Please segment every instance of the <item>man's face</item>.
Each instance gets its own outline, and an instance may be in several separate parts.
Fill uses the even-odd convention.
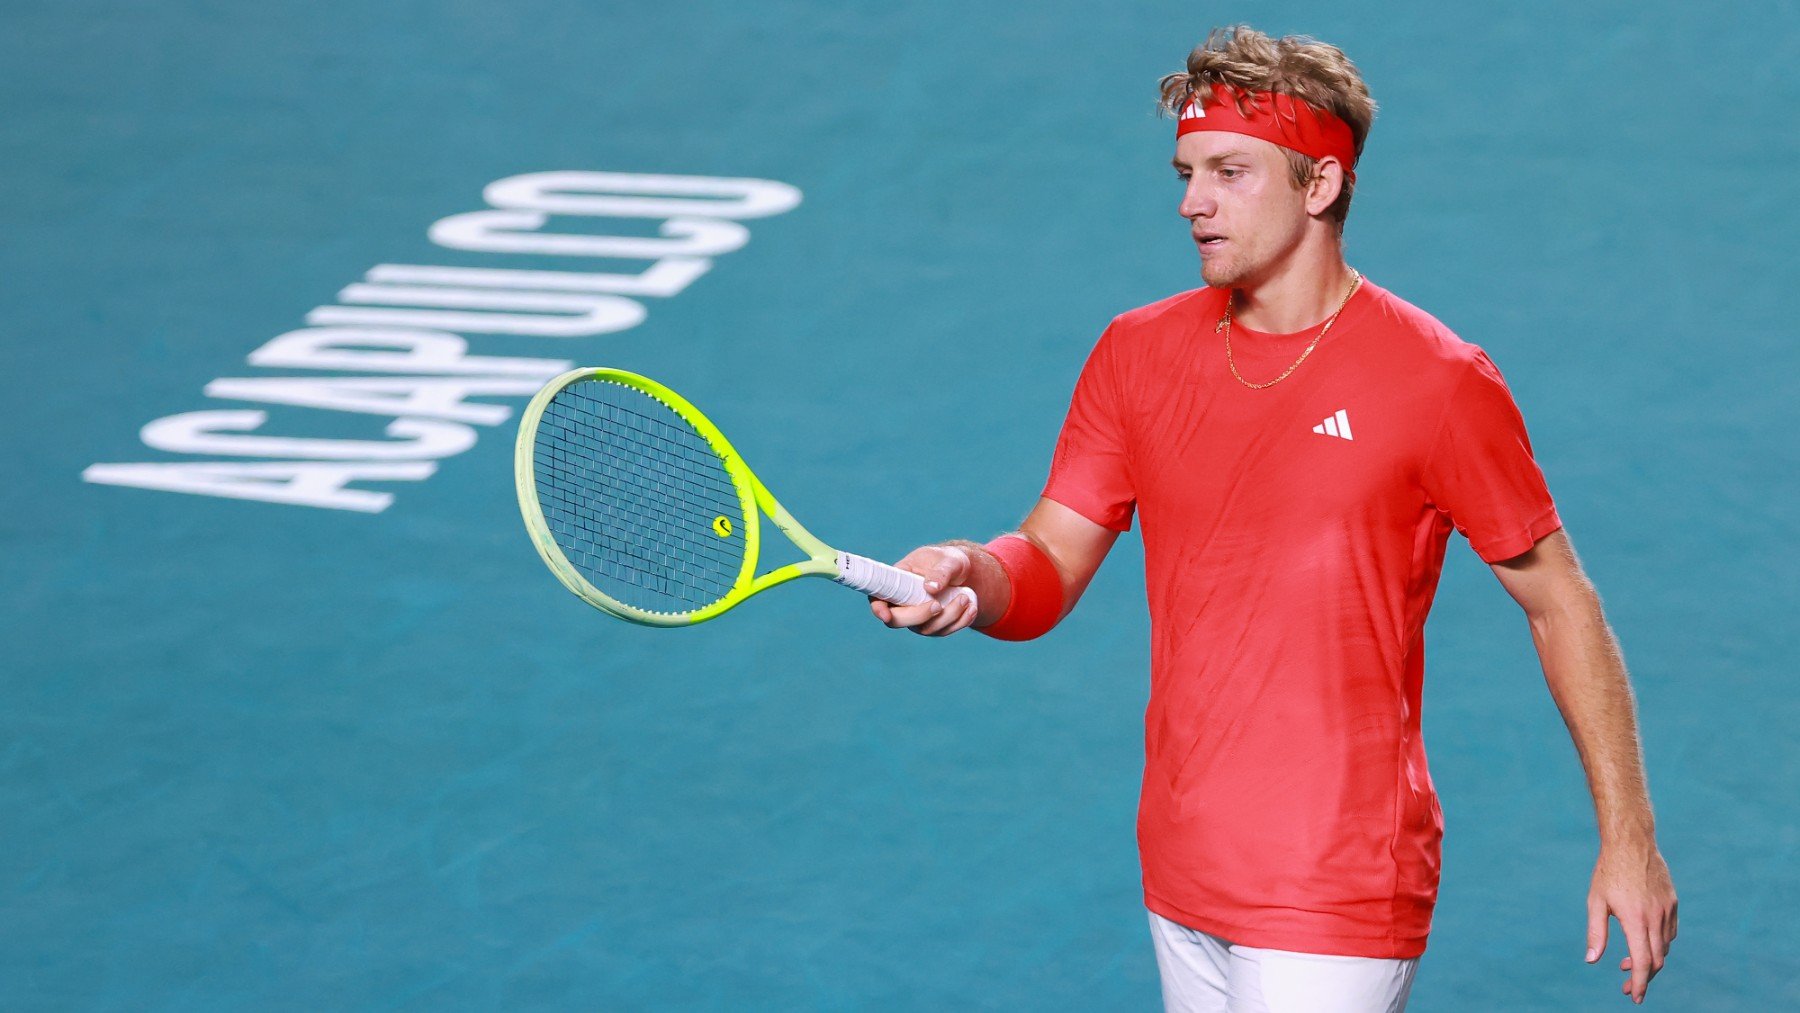
[[[1174,166],[1186,185],[1179,213],[1190,222],[1192,234],[1202,258],[1202,279],[1213,287],[1240,287],[1254,284],[1300,243],[1309,220],[1304,191],[1296,186],[1284,150],[1269,141],[1224,131],[1197,131],[1178,137]]]

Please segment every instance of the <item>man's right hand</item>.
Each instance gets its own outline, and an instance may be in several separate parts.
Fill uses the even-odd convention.
[[[871,598],[871,612],[890,628],[905,628],[926,636],[947,636],[979,621],[985,626],[1000,621],[1012,601],[1009,578],[1000,563],[978,543],[958,540],[919,547],[894,565],[924,577],[927,591],[935,595],[945,588],[965,586],[977,593],[979,611],[968,606],[966,597],[959,595],[946,604],[933,603],[902,607]],[[1120,533],[1102,526],[1058,502],[1041,498],[1019,528],[1019,534],[1032,540],[1051,559],[1063,584],[1064,613],[1072,609]]]
[[[970,596],[960,594],[949,598],[947,605],[936,601],[914,606],[897,606],[876,598],[869,599],[874,616],[890,628],[906,628],[925,636],[947,636],[972,624],[977,619],[977,608],[970,604]],[[955,545],[936,544],[924,546],[914,550],[895,564],[900,569],[917,574],[926,580],[926,591],[935,595],[945,588],[969,585],[974,566],[969,550]]]

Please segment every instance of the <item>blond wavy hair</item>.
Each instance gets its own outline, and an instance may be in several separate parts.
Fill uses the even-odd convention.
[[[1242,24],[1212,30],[1205,41],[1188,55],[1185,71],[1168,74],[1160,79],[1159,112],[1175,118],[1192,92],[1208,93],[1216,82],[1237,89],[1239,112],[1248,112],[1246,92],[1268,91],[1285,94],[1336,115],[1350,127],[1355,151],[1359,157],[1376,113],[1376,104],[1355,65],[1336,47],[1299,34],[1275,38]],[[1296,187],[1304,187],[1316,176],[1318,160],[1284,147]],[[1353,195],[1354,183],[1346,177],[1342,192],[1327,211],[1341,232]]]

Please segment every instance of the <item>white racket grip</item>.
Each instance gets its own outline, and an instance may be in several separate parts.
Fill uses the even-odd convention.
[[[923,577],[859,555],[840,551],[837,555],[838,583],[897,605],[918,605],[933,599],[925,590]],[[975,592],[968,587],[958,586],[939,592],[935,599],[946,606],[957,596],[967,596],[972,607],[979,607]]]

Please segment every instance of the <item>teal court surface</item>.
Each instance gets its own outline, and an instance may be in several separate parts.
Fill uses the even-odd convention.
[[[0,11],[0,380],[8,415],[0,456],[0,1008],[24,1010],[397,1009],[1156,1009],[1159,997],[1133,838],[1149,663],[1140,542],[1125,537],[1070,620],[1035,643],[921,639],[880,628],[854,593],[803,581],[687,631],[638,628],[605,617],[558,588],[525,539],[511,485],[511,436],[529,392],[564,363],[619,366],[662,379],[708,410],[794,514],[827,541],[887,560],[940,537],[987,538],[1017,523],[1038,493],[1076,370],[1112,315],[1199,284],[1154,86],[1215,23],[1317,35],[1353,56],[1380,104],[1347,230],[1350,263],[1489,351],[1514,389],[1568,530],[1605,599],[1638,689],[1661,842],[1681,894],[1682,933],[1648,1003],[1666,1011],[1800,1009],[1800,688],[1795,687],[1800,281],[1794,263],[1800,13],[1789,3],[1276,4],[390,3],[25,3]],[[1583,965],[1585,894],[1597,844],[1582,772],[1541,677],[1522,614],[1457,536],[1430,623],[1424,730],[1447,822],[1442,896],[1412,1010],[1618,1010],[1618,935],[1601,968]],[[622,204],[571,205],[596,180]],[[368,410],[380,398],[415,398],[413,415]],[[435,378],[403,390],[366,382],[398,374]]]

